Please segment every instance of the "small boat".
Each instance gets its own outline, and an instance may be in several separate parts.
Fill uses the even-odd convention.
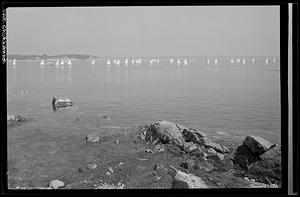
[[[108,67],[112,66],[111,65],[111,63],[109,59],[108,58],[106,65]]]
[[[236,62],[239,63],[240,63],[240,58],[238,58]]]
[[[93,65],[95,65],[95,61],[97,60],[93,59],[91,63]]]
[[[186,58],[184,60],[184,65],[187,66],[188,64],[188,62]]]
[[[72,65],[71,59],[69,59],[68,64],[68,65]]]
[[[177,61],[177,66],[180,66],[181,62],[179,58]]]
[[[269,59],[267,58],[266,57],[265,64],[268,64],[269,63]]]
[[[60,65],[64,65],[64,61],[63,58],[60,64]]]
[[[246,63],[245,59],[243,59],[242,62],[244,65]]]
[[[16,66],[16,59],[14,59],[12,63],[12,66]]]
[[[57,68],[59,65],[59,60],[57,59],[56,63],[55,64]]]
[[[234,61],[233,58],[231,58],[230,63],[232,63],[233,65]]]
[[[208,66],[210,63],[210,59],[207,59],[207,62],[206,62]]]
[[[273,63],[275,64],[276,63],[276,59],[274,57],[273,59]]]
[[[128,64],[128,58],[126,58],[125,62],[124,62],[127,67]]]
[[[214,64],[217,65],[218,64],[218,60],[216,59],[215,58]]]
[[[252,63],[255,63],[255,59],[253,57],[252,59]]]
[[[173,64],[174,61],[172,57],[170,60],[171,65],[172,64]]]
[[[40,66],[44,66],[45,65],[44,60],[41,60],[40,65]]]

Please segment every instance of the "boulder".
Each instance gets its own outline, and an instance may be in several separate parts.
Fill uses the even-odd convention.
[[[68,98],[64,99],[60,98],[61,99],[56,99],[54,105],[55,103],[55,107],[58,108],[65,107],[69,107],[73,106],[73,102]]]
[[[274,147],[268,150],[264,153],[259,156],[260,159],[263,160],[271,159],[275,158],[279,156],[281,156],[281,147],[277,145],[274,146]]]
[[[207,135],[201,131],[194,129],[183,129],[182,134],[186,142],[200,143],[200,139],[204,137],[207,137]]]
[[[57,189],[63,187],[64,186],[64,182],[63,182],[59,180],[53,180],[49,183],[49,187],[54,188],[52,189]]]
[[[159,122],[155,122],[155,123],[150,125],[147,130],[145,140],[151,142],[155,141],[160,142],[164,144],[166,143],[170,143],[179,146],[183,146],[184,139],[183,138],[180,130],[177,124],[162,120],[164,121]]]
[[[189,159],[185,161],[180,164],[180,166],[186,169],[193,169],[195,166],[195,161],[191,159]]]
[[[100,139],[98,135],[94,134],[90,134],[86,135],[86,142],[89,143],[99,143]]]
[[[211,148],[218,152],[223,154],[225,153],[229,153],[229,149],[226,147],[222,145],[218,144],[214,142],[208,138],[206,137],[204,137],[200,139],[200,144],[204,145],[207,148]]]
[[[209,188],[207,184],[202,180],[203,179],[192,174],[188,174],[179,170],[176,170],[176,173],[172,184],[172,188],[177,188],[175,189],[182,188]]]
[[[243,144],[244,144],[249,147],[250,150],[255,154],[260,155],[264,153],[267,150],[272,147],[273,144],[261,137],[255,136],[248,136],[244,139]]]
[[[236,164],[242,168],[246,170],[247,170],[249,165],[254,162],[259,160],[259,157],[255,154],[253,153],[249,147],[244,144],[241,144],[236,150],[233,156],[233,164]]]

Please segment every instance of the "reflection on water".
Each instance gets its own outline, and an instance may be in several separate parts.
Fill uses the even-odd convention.
[[[61,70],[60,74],[61,80],[60,78],[61,82],[64,82],[64,66],[61,66],[60,72]]]
[[[68,70],[68,82],[72,82],[72,69],[71,66]]]
[[[44,67],[40,67],[40,82],[43,83],[45,82],[45,74]]]
[[[111,84],[112,83],[111,80],[112,80],[111,73],[111,67],[108,67],[106,70],[105,81],[107,84]]]

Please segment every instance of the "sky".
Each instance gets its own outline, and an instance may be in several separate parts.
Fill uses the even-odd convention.
[[[68,54],[73,53],[95,55],[99,57],[112,56],[280,56],[280,21],[279,6],[132,6],[128,7],[39,7],[7,8],[7,54],[32,54],[40,55],[45,54],[49,55]]]

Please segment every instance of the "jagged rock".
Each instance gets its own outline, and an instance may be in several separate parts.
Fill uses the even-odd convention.
[[[108,176],[114,173],[114,171],[110,166],[109,168],[106,172],[105,174]]]
[[[203,170],[207,172],[211,172],[215,169],[216,169],[214,165],[209,162],[208,162],[204,160],[202,161],[197,161],[195,164],[195,170]]]
[[[259,157],[257,155],[253,153],[249,147],[244,144],[241,144],[236,150],[233,157],[233,163],[238,165],[242,168],[247,170],[250,164],[254,162],[259,160]]]
[[[152,142],[156,140],[164,144],[166,143],[170,143],[178,146],[182,146],[184,141],[180,130],[178,126],[174,123],[166,121],[162,120],[164,121],[159,122],[155,122],[155,123],[150,125],[148,128],[146,135],[145,140],[148,141]]]
[[[172,186],[172,188],[205,188],[209,188],[207,184],[202,180],[203,179],[192,174],[188,174],[174,168],[176,170],[176,174],[173,181]]]
[[[183,129],[182,134],[186,142],[200,143],[200,139],[204,137],[207,137],[207,135],[201,131],[194,129]]]
[[[89,143],[99,143],[100,139],[98,135],[94,134],[90,134],[86,135],[86,142]]]
[[[24,122],[27,121],[25,118],[20,115],[8,115],[7,113],[7,119],[8,125],[16,125]]]
[[[216,152],[216,153],[208,157],[208,158],[212,159],[216,162],[218,163],[222,163],[224,159],[224,154],[223,154]]]
[[[223,153],[228,153],[229,151],[230,150],[226,147],[222,145],[218,144],[214,142],[208,138],[206,137],[204,137],[200,139],[200,144],[201,144],[208,148],[212,148],[218,152],[222,153],[225,154]]]
[[[260,155],[262,154],[272,146],[273,144],[263,138],[256,136],[248,136],[244,139],[243,144],[244,144],[249,147],[252,152],[258,155]]]
[[[49,187],[54,188],[52,189],[57,189],[63,187],[64,186],[64,182],[63,182],[59,180],[53,180],[49,183]]]
[[[186,169],[193,169],[195,166],[195,161],[191,159],[190,159],[186,160],[186,161],[181,163],[180,166]]]
[[[262,160],[272,159],[277,157],[280,156],[281,156],[281,147],[277,145],[276,145],[272,148],[271,148],[261,155],[258,157]]]
[[[182,146],[183,150],[184,150],[188,152],[190,147],[194,144],[191,142],[184,142],[183,144],[183,148]]]

